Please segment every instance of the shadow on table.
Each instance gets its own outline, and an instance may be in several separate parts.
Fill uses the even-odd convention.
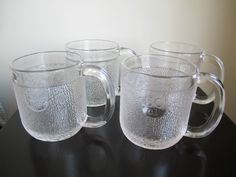
[[[61,176],[66,177],[71,177],[88,176],[93,177],[108,176],[112,176],[113,171],[113,153],[110,145],[105,141],[103,137],[96,135],[87,135],[83,128],[76,136],[67,140],[59,142],[51,143],[43,142],[33,139],[31,140],[30,145],[32,161],[33,161],[35,169],[35,174],[38,176],[50,177],[54,176],[59,177]]]

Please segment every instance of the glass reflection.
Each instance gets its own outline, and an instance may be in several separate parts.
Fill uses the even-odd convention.
[[[104,139],[104,138],[98,135],[89,135],[82,129],[77,135],[67,140],[59,142],[52,143],[42,142],[31,138],[30,144],[30,148],[32,160],[35,168],[35,173],[38,176],[45,176],[43,177],[52,176],[74,177],[87,176],[93,177],[108,176],[112,176],[113,170],[113,153],[111,147]]]
[[[129,140],[124,140],[122,148],[120,153],[121,155],[119,161],[119,168],[120,176],[125,177],[135,176],[136,177],[142,176],[157,177],[190,177],[188,176],[195,177],[201,177],[205,176],[206,171],[207,159],[206,155],[200,147],[192,142],[188,143],[181,141],[173,147],[166,149],[158,151],[149,150],[143,149],[132,144],[127,141]]]

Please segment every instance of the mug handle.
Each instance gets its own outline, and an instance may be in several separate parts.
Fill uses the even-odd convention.
[[[219,70],[220,71],[218,76],[217,76],[222,83],[224,82],[224,65],[221,59],[218,57],[214,55],[206,53],[203,53],[201,56],[203,60],[201,61],[203,61],[202,65],[207,65],[208,61],[210,63],[215,63]],[[194,103],[201,104],[207,104],[211,102],[215,99],[214,96],[214,94],[210,94],[206,96],[202,96],[198,95],[197,96],[198,99],[194,101]],[[200,72],[209,72],[207,71],[202,71],[200,66]]]
[[[123,47],[118,48],[120,49],[121,56],[125,55],[136,56],[137,54],[135,51],[129,48]],[[121,62],[123,59],[120,61],[119,62],[119,67],[118,82],[118,90],[116,94],[119,96],[120,96],[120,76],[121,70],[120,72],[121,68],[120,66]]]
[[[135,51],[129,48],[124,47],[120,47],[120,52],[122,53],[123,52],[125,54],[129,53],[128,54],[133,56],[137,55]],[[122,54],[122,55],[123,55],[124,54]]]
[[[84,64],[82,66],[82,76],[86,76],[95,77],[100,80],[104,88],[104,90],[106,94],[106,101],[104,115],[95,117],[87,115],[87,119],[85,123],[84,122],[83,127],[95,128],[100,127],[106,124],[111,118],[114,112],[115,106],[115,91],[113,83],[111,78],[104,69],[94,65]]]
[[[215,87],[214,92],[215,96],[213,109],[211,114],[205,123],[199,126],[197,126],[193,127],[189,125],[186,132],[185,136],[193,138],[200,138],[208,136],[218,125],[220,121],[223,114],[225,103],[225,93],[224,88],[222,83],[215,75],[207,73],[199,73],[197,77],[197,81],[198,85],[199,85],[204,82],[208,82],[214,86]],[[195,102],[199,102],[198,98],[195,98]]]

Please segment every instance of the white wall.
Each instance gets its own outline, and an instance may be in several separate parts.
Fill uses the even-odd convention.
[[[236,94],[236,87],[233,76],[236,76],[236,55],[235,51],[236,47],[236,0],[167,0],[163,1],[159,0],[19,0],[0,0],[0,89],[6,92],[0,92],[0,99],[4,100],[5,105],[12,104],[11,110],[8,110],[10,116],[16,107],[14,103],[14,97],[10,81],[10,77],[8,67],[9,62],[16,57],[29,53],[42,50],[58,50],[63,49],[64,43],[71,40],[89,38],[98,38],[114,40],[120,43],[121,45],[130,47],[141,53],[147,52],[148,46],[151,42],[158,40],[162,40],[183,41],[199,45],[222,58],[225,65],[226,74],[225,81],[225,87],[227,95],[226,113],[236,121],[236,109],[233,107]]]

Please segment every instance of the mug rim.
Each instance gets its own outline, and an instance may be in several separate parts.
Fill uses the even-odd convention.
[[[140,55],[129,57],[123,60],[122,61],[121,63],[122,67],[123,67],[128,70],[135,73],[141,74],[152,77],[165,79],[176,78],[186,78],[195,76],[198,72],[198,69],[196,65],[182,58],[166,55],[152,54],[151,54],[143,54],[145,55]],[[194,69],[191,73],[187,74],[186,72],[185,75],[168,76],[164,76],[158,75],[149,74],[137,71],[133,71],[135,70],[131,68],[126,65],[125,62],[131,59],[146,57],[148,56],[159,57],[164,57],[173,58],[183,61],[183,63],[185,63],[192,66]],[[158,59],[161,60],[160,58]],[[172,63],[174,63],[173,61]]]
[[[82,51],[93,52],[106,51],[118,49],[119,51],[120,47],[119,44],[116,42],[111,40],[97,39],[81,39],[79,40],[74,40],[69,42],[65,44],[66,48],[67,49],[77,51]],[[92,42],[106,42],[111,43],[115,46],[111,47],[106,47],[99,49],[94,49],[96,48],[91,49],[87,49],[75,47],[70,47],[71,44],[74,44],[80,42],[87,42],[85,41]]]
[[[152,48],[152,49],[164,52],[167,52],[177,54],[186,54],[197,55],[195,54],[199,55],[203,53],[204,51],[204,50],[197,46],[197,45],[185,42],[173,41],[156,41],[152,43],[151,42],[150,48]],[[164,45],[162,44],[167,45],[171,44],[178,45],[183,45],[191,47],[192,47],[197,51],[191,52],[184,51],[170,50],[162,49],[161,47],[157,47],[154,45],[161,45],[159,44]]]
[[[83,63],[81,59],[81,57],[78,53],[74,52],[66,51],[39,51],[41,52],[37,52],[24,55],[13,60],[10,65],[10,69],[13,71],[21,72],[36,73],[48,72],[62,70],[66,69],[71,68],[78,65]],[[67,60],[74,63],[72,64],[67,66],[54,68],[52,69],[41,69],[37,70],[21,69],[17,68],[17,66],[14,66],[15,62],[16,62],[23,59],[27,57],[35,56],[41,54],[49,54],[51,53],[61,53],[63,54],[70,53],[75,55],[78,56],[78,59],[74,60],[69,59]]]

